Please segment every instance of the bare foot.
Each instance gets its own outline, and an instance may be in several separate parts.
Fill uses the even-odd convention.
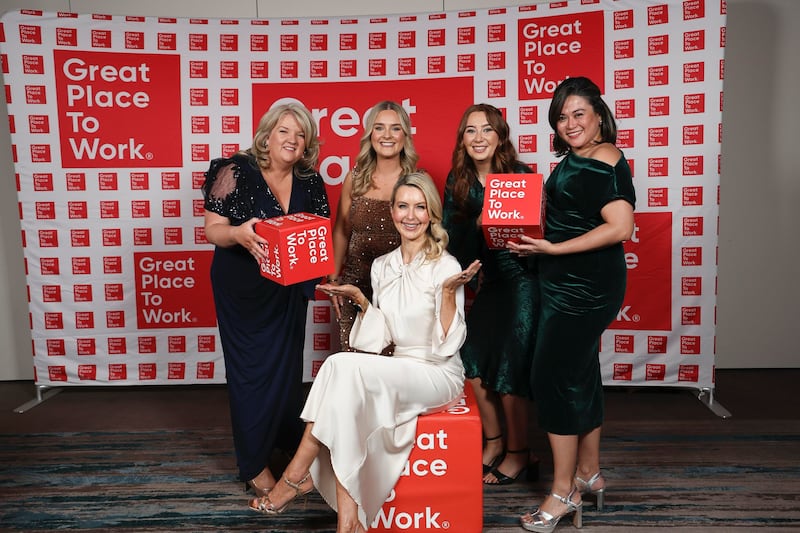
[[[366,529],[361,525],[358,519],[353,520],[340,518],[337,524],[337,528],[336,533],[365,533]]]

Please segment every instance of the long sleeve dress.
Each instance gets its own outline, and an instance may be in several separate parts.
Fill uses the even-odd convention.
[[[370,275],[373,289],[373,303],[357,318],[350,335],[351,346],[364,352],[342,352],[332,355],[323,363],[314,381],[301,417],[313,424],[312,433],[324,446],[312,465],[311,474],[316,488],[332,508],[336,509],[336,478],[343,485],[358,505],[359,521],[368,528],[399,478],[411,452],[415,438],[418,415],[445,409],[462,395],[464,375],[459,350],[466,336],[463,307],[463,286],[456,293],[457,310],[448,331],[444,331],[439,320],[443,281],[462,270],[457,260],[446,252],[437,260],[426,260],[421,253],[409,264],[403,264],[401,250],[397,249],[374,260]],[[394,356],[390,357],[375,355],[391,342],[395,344]]]
[[[313,297],[316,280],[283,286],[262,276],[257,262],[244,247],[236,245],[231,247],[215,247],[210,273],[228,387],[233,438],[240,479],[246,481],[256,477],[268,463],[274,447],[293,454],[302,436],[303,425],[298,416],[303,405],[302,372],[307,303]],[[216,159],[211,162],[203,189],[205,209],[230,219],[232,225],[239,225],[254,217],[269,218],[286,214],[267,185],[253,158],[238,154],[231,158]],[[329,218],[330,212],[324,183],[319,173],[308,177],[294,176],[288,213],[309,212]],[[218,181],[219,169],[233,163],[235,184]]]

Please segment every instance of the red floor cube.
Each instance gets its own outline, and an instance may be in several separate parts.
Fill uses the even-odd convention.
[[[465,394],[455,406],[443,412],[420,416],[417,425],[417,439],[404,472],[370,528],[370,532],[429,532],[446,530],[461,533],[481,533],[483,525],[483,492],[481,458],[482,435],[480,418],[471,387],[467,384],[465,388]]]

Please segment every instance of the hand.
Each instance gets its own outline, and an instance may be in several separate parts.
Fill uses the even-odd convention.
[[[234,227],[234,237],[236,242],[242,246],[258,261],[266,259],[268,255],[266,248],[269,242],[255,232],[255,224],[262,220],[254,217],[237,227]]]
[[[337,319],[341,319],[341,315],[342,307],[344,304],[344,299],[340,296],[327,293],[329,297],[332,306],[335,312]],[[338,279],[332,279],[329,277],[327,281],[322,285],[339,285]]]
[[[479,260],[475,260],[464,270],[458,274],[446,279],[442,285],[443,290],[455,291],[458,287],[468,284],[478,272],[482,265]]]
[[[340,299],[339,306],[343,300],[349,300],[364,311],[369,304],[369,302],[360,289],[352,284],[346,284],[340,285],[332,283],[325,283],[316,285],[316,289],[321,291],[331,297],[332,301],[336,298]]]
[[[518,254],[519,256],[524,257],[536,254],[555,254],[555,245],[549,241],[544,239],[535,239],[525,235],[520,235],[520,242],[507,241],[506,248],[512,253]]]

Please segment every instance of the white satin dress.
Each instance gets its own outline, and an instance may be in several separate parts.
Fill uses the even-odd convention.
[[[315,486],[328,504],[336,511],[336,477],[358,504],[359,521],[369,527],[402,473],[414,443],[418,415],[443,410],[459,398],[463,390],[464,372],[459,353],[466,336],[463,286],[456,293],[457,311],[448,331],[443,330],[439,318],[443,281],[462,270],[456,259],[445,251],[438,260],[427,261],[421,253],[408,265],[403,264],[401,252],[397,249],[374,260],[371,271],[371,280],[374,292],[372,304],[358,316],[350,334],[351,347],[363,352],[341,352],[329,356],[319,369],[300,417],[314,423],[312,433],[324,446],[312,465],[311,473]],[[391,342],[395,342],[394,355],[390,357],[375,355]]]

